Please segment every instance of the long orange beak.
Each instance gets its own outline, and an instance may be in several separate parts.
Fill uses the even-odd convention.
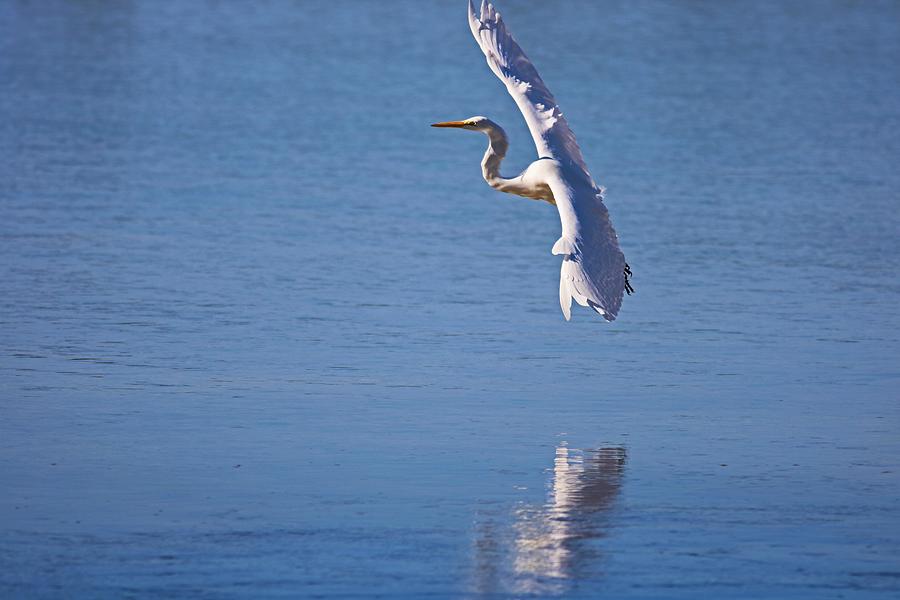
[[[464,127],[469,123],[466,121],[448,121],[446,122],[435,123],[431,125],[432,127],[455,128],[460,128]]]

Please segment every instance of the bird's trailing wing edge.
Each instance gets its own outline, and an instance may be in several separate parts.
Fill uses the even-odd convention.
[[[563,257],[560,275],[560,303],[563,314],[569,320],[572,300],[583,306],[591,308],[609,322],[615,319],[621,307],[626,284],[624,256],[619,247],[617,235],[610,221],[607,209],[589,187],[574,188],[561,179],[556,178],[549,183],[561,218],[563,234],[552,247],[552,253]]]

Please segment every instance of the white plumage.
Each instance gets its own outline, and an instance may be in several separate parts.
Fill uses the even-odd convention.
[[[560,279],[560,303],[565,319],[570,319],[571,300],[593,309],[609,321],[616,319],[625,291],[632,292],[629,282],[630,270],[619,247],[616,234],[603,201],[603,189],[594,183],[575,139],[556,101],[531,62],[513,38],[493,6],[483,1],[479,16],[469,0],[468,20],[473,34],[491,69],[503,83],[523,114],[534,141],[539,158],[517,177],[505,178],[500,175],[499,167],[508,147],[507,137],[501,127],[484,117],[473,117],[467,120],[436,123],[436,127],[456,127],[484,132],[490,141],[482,163],[483,175],[488,184],[501,191],[550,202],[558,207],[563,234],[552,248],[553,254],[563,256]]]

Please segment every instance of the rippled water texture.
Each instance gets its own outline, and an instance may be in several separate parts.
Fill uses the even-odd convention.
[[[535,156],[520,114],[485,64],[466,27],[463,2],[28,2],[0,2],[0,593],[4,598],[245,597],[458,597],[888,599],[900,596],[900,316],[900,174],[900,5],[894,2],[501,2],[506,19],[557,95],[607,200],[638,290],[612,325],[581,309],[565,324],[557,300],[559,259],[549,253],[560,226],[553,206],[494,193],[479,178],[484,139],[467,132],[430,129],[429,122],[486,114],[507,128],[514,144],[505,169],[513,174]]]

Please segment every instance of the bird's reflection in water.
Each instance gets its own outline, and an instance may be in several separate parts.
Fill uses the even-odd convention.
[[[620,447],[608,447],[595,450],[573,450],[564,445],[557,447],[547,503],[542,506],[523,504],[516,507],[512,515],[512,523],[500,525],[495,518],[479,523],[475,553],[476,569],[474,585],[476,594],[507,592],[530,594],[562,594],[570,582],[586,576],[596,575],[601,556],[592,540],[604,537],[610,525],[611,512],[619,493],[626,460],[626,450]]]

